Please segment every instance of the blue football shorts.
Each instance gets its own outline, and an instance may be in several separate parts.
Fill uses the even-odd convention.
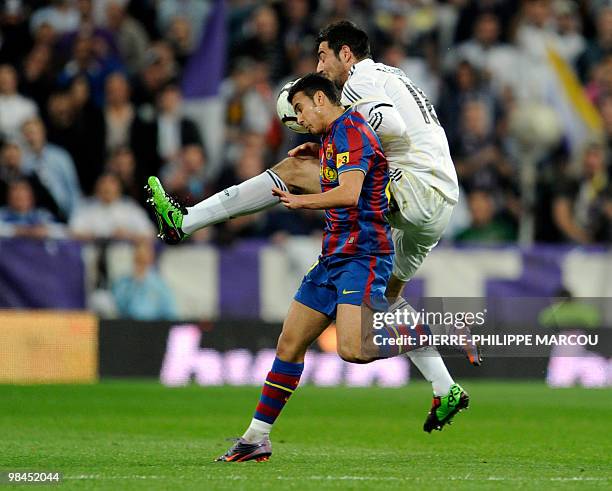
[[[294,298],[298,302],[326,315],[335,320],[338,304],[348,304],[360,306],[365,303],[375,310],[385,310],[388,306],[384,295],[393,267],[393,254],[382,254],[378,255],[339,255],[321,256],[306,274]]]

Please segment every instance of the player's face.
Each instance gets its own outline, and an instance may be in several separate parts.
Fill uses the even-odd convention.
[[[323,133],[325,129],[325,124],[322,117],[321,107],[317,105],[313,99],[309,97],[303,92],[299,92],[292,98],[292,104],[297,117],[297,122],[308,130],[312,134],[318,135]],[[315,98],[318,96],[315,93]]]
[[[342,61],[328,45],[329,44],[325,41],[320,44],[318,50],[318,57],[317,72],[334,82],[338,88],[342,88],[348,77],[348,71],[350,67]]]

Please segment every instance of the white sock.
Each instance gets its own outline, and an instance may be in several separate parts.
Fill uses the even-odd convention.
[[[442,396],[447,394],[454,381],[448,371],[439,353],[435,347],[430,346],[426,346],[407,353],[407,355],[422,374],[432,385],[433,392],[435,396]]]
[[[226,189],[198,203],[192,207],[187,208],[188,214],[184,215],[182,226],[183,233],[191,234],[201,228],[217,223],[223,222],[235,217],[251,214],[268,208],[280,202],[279,198],[272,195],[272,188],[277,187],[286,191],[288,186],[271,170],[266,170],[265,172],[239,184]]]
[[[435,396],[439,396],[446,395],[454,381],[448,371],[444,362],[437,349],[432,346],[426,346],[406,353],[408,357],[431,384]],[[407,301],[400,296],[389,308],[389,311],[402,310],[409,310],[416,312],[413,307],[409,305]],[[446,334],[447,329],[443,326],[430,326],[430,331],[434,334]]]
[[[254,443],[259,442],[269,435],[272,428],[272,424],[267,423],[257,419],[253,418],[249,426],[246,431],[242,437],[249,443]]]

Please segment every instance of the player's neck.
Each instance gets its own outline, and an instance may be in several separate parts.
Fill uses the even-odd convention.
[[[345,108],[341,106],[335,106],[331,109],[329,113],[329,117],[326,123],[326,130],[330,130],[329,129],[334,123],[338,118],[340,118],[345,111]]]

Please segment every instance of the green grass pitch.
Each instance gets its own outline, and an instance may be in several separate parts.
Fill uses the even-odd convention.
[[[0,386],[0,470],[61,471],[65,479],[58,489],[128,490],[185,489],[203,490],[418,489],[573,489],[608,489],[612,486],[611,443],[612,390],[548,389],[542,383],[470,382],[463,384],[472,397],[471,409],[458,415],[453,425],[430,435],[421,430],[431,398],[428,385],[418,382],[401,389],[300,388],[292,398],[278,422],[272,435],[274,453],[269,463],[217,464],[211,461],[226,450],[229,444],[224,438],[240,435],[250,419],[260,391],[255,387],[195,387],[169,389],[152,382],[114,381],[88,386]]]

